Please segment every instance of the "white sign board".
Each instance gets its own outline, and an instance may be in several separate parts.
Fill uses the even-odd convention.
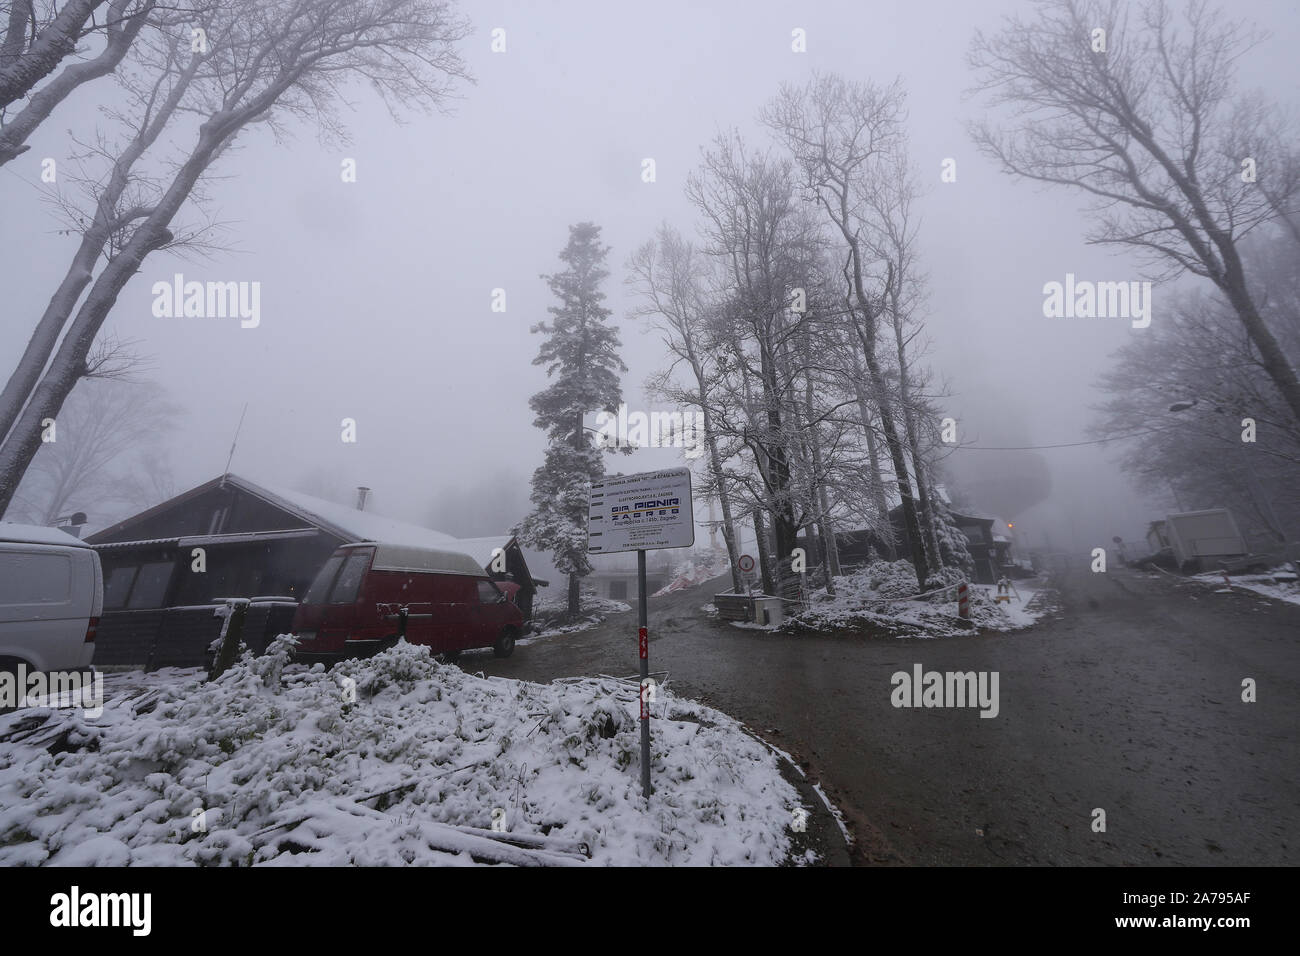
[[[670,548],[691,547],[694,543],[694,526],[689,468],[677,468],[641,474],[605,478],[592,484],[589,501],[588,552],[605,553]]]

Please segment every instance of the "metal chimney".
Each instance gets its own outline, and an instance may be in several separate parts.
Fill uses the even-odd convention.
[[[371,489],[364,486],[357,486],[357,500],[356,507],[358,511],[363,511]]]

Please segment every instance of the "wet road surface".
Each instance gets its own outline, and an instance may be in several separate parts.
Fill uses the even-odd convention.
[[[1084,566],[1053,582],[1059,591],[1060,612],[1025,631],[939,639],[897,639],[843,635],[782,636],[707,620],[699,609],[724,582],[650,601],[650,670],[667,672],[673,690],[729,712],[801,762],[845,813],[855,836],[854,862],[895,864],[1272,865],[1300,863],[1295,841],[1300,824],[1300,607],[1124,569],[1093,575]],[[461,658],[465,670],[539,681],[580,674],[636,675],[635,613],[614,617],[592,631],[522,646],[507,661],[476,653]],[[890,675],[920,663],[926,671],[998,671],[999,714],[982,719],[976,708],[894,708]],[[1257,703],[1242,702],[1242,679],[1257,682]],[[1093,832],[1095,808],[1105,810],[1105,832]]]

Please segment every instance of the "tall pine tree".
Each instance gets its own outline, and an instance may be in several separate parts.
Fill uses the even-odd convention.
[[[533,425],[546,430],[549,443],[543,464],[532,477],[532,511],[516,530],[526,545],[553,553],[556,569],[568,576],[568,612],[571,617],[580,613],[579,581],[591,571],[586,548],[589,484],[605,475],[602,455],[583,425],[585,414],[602,409],[615,414],[622,397],[618,373],[627,371],[618,355],[619,335],[606,321],[612,312],[602,304],[606,298],[600,287],[609,272],[603,267],[608,248],[600,244],[600,227],[586,221],[570,227],[569,242],[559,256],[567,269],[544,278],[560,303],[547,309],[553,321],[537,323],[530,331],[547,336],[533,364],[545,365],[552,383],[529,400],[536,417]]]

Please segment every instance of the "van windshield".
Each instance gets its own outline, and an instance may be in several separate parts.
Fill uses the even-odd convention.
[[[324,603],[335,576],[343,560],[343,556],[335,554],[331,556],[318,573],[303,599],[303,604],[320,604]]]
[[[350,603],[355,600],[363,577],[368,566],[372,552],[368,550],[354,552],[347,557],[340,572],[336,583],[331,591],[328,603],[333,604]]]

